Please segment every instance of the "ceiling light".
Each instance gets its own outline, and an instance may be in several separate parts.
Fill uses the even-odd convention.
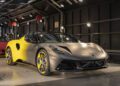
[[[65,30],[64,26],[61,26],[60,28],[60,32],[64,33],[65,31]]]
[[[20,19],[24,20],[26,18],[23,17]]]
[[[31,14],[29,14],[29,17],[33,17],[33,15]]]
[[[89,22],[87,22],[86,25],[87,27],[91,27],[91,23]]]
[[[18,27],[21,25],[17,24],[17,28]]]
[[[64,5],[62,4],[60,4],[61,8],[64,8]]]
[[[27,26],[28,25],[31,23],[27,22]]]
[[[83,2],[83,0],[78,0],[79,2]]]
[[[16,17],[14,20],[17,21]]]
[[[61,29],[64,30],[64,26],[61,26]]]
[[[43,22],[41,18],[40,23],[42,23]]]

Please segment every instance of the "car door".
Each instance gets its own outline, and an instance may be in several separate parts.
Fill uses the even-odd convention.
[[[34,42],[26,40],[25,36],[20,42],[21,42],[20,45],[21,43],[21,48],[20,52],[22,57],[21,57],[23,60],[33,64],[35,63],[35,58],[38,47],[37,42]]]

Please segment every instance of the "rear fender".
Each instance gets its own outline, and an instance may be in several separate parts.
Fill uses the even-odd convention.
[[[13,62],[16,62],[18,59],[18,55],[19,53],[16,49],[16,43],[18,43],[18,41],[16,40],[15,40],[8,42],[8,43],[6,47],[6,49],[9,48],[11,49]]]

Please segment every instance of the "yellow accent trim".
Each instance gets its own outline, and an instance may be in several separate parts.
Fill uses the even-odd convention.
[[[13,62],[15,62],[19,59],[24,60],[22,61],[26,61],[28,57],[27,56],[27,50],[30,46],[31,44],[27,42],[23,39],[25,39],[25,36],[23,37],[22,38],[17,40],[13,40],[9,42],[8,43],[6,48],[9,47],[10,47],[10,48],[12,52],[12,56]],[[17,50],[16,45],[17,43],[20,44],[20,50]],[[6,56],[7,58],[7,55]]]

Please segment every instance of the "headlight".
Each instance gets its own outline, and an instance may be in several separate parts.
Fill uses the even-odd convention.
[[[63,54],[64,54],[64,52],[57,48],[54,48],[53,50],[58,53]]]
[[[63,51],[58,48],[54,48],[53,51],[59,54],[70,55],[71,55],[71,54],[65,51]]]

